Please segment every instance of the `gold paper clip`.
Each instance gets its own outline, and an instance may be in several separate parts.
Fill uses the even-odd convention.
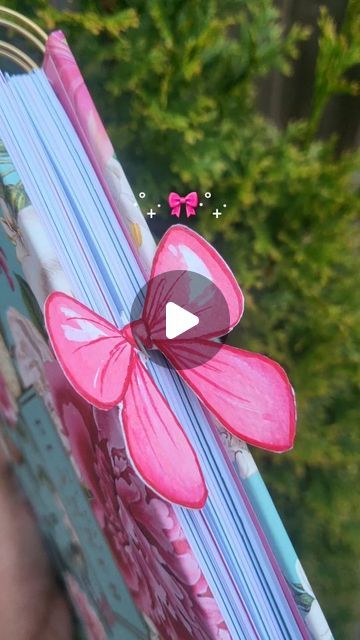
[[[22,51],[18,48],[4,41],[0,40],[0,56],[8,59],[15,63],[22,69],[27,72],[38,67],[37,63],[29,56]]]
[[[17,12],[4,6],[0,6],[0,27],[4,27],[8,31],[13,31],[20,36],[23,37],[30,46],[35,48],[43,55],[45,51],[45,45],[47,38],[47,34],[38,25],[28,18]],[[0,57],[3,57],[14,62],[24,71],[31,71],[39,66],[37,62],[27,53],[15,45],[4,40],[0,40]]]

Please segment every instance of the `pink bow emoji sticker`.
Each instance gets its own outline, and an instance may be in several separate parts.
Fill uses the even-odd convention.
[[[119,405],[119,428],[123,429],[128,454],[134,467],[146,484],[167,500],[191,508],[203,508],[207,495],[207,489],[196,453],[171,407],[154,382],[141,352],[147,349],[159,349],[205,406],[229,432],[251,444],[273,451],[282,452],[292,447],[295,434],[296,415],[294,393],[285,372],[277,363],[264,356],[219,343],[213,339],[228,333],[239,321],[243,312],[244,302],[243,295],[230,269],[213,247],[194,231],[177,224],[165,233],[156,251],[141,317],[121,328],[116,327],[73,298],[60,292],[53,292],[45,302],[46,325],[55,354],[65,374],[78,393],[98,408],[106,410]],[[168,340],[161,329],[167,305],[173,300],[175,287],[181,287],[182,306],[199,317],[199,322],[189,333]],[[196,297],[192,288],[195,266],[197,274],[205,274],[210,284]],[[219,312],[215,289],[223,294],[228,310],[227,323]],[[180,276],[175,281],[168,276],[180,270]],[[204,349],[210,358],[203,363]]]
[[[186,214],[187,218],[191,217],[196,215],[196,208],[198,205],[198,195],[196,191],[191,192],[184,197],[181,196],[175,192],[171,192],[168,198],[168,202],[171,209],[171,214],[179,218],[181,211],[181,206],[185,204],[186,210]]]

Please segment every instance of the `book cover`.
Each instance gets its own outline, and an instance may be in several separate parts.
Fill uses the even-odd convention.
[[[28,199],[4,146],[1,150],[2,195],[1,202],[1,332],[7,361],[12,363],[13,378],[18,381],[19,389],[15,394],[7,373],[1,370],[1,414],[7,437],[20,453],[16,467],[46,536],[53,538],[55,519],[60,533],[54,539],[65,583],[91,638],[117,637],[128,638],[146,637],[146,627],[130,598],[163,640],[218,638],[224,640],[230,637],[219,610],[170,504],[162,500],[143,484],[129,464],[115,414],[94,409],[77,395],[65,378],[49,347],[40,306],[52,290],[70,291],[57,257],[38,216]],[[66,556],[73,548],[76,544],[81,557],[81,573],[72,574],[73,562]],[[88,627],[97,625],[105,631],[89,631]]]

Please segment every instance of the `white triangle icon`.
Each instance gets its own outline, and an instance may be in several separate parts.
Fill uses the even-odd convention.
[[[199,324],[199,317],[186,310],[173,302],[168,302],[166,305],[166,339],[173,339]]]

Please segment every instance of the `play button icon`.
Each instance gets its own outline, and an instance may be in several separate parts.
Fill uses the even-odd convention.
[[[172,270],[153,277],[144,287],[139,290],[131,309],[130,324],[135,344],[145,356],[157,364],[168,368],[169,360],[176,369],[181,370],[194,368],[212,359],[223,344],[215,339],[228,333],[230,325],[229,310],[223,294],[214,284],[211,279],[197,272],[188,270]],[[171,353],[176,353],[176,364],[171,358]],[[196,344],[196,349],[191,347]]]
[[[173,302],[168,302],[166,305],[166,338],[171,340],[183,334],[199,324],[199,317],[183,308]]]

